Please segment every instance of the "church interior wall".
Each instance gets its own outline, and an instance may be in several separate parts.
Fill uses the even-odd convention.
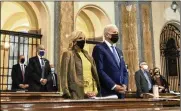
[[[176,14],[171,8],[171,6],[170,8],[172,2],[152,2],[152,11],[153,31],[154,43],[153,47],[154,45],[155,57],[155,66],[159,67],[159,68],[161,67],[160,62],[160,35],[162,30],[165,25],[166,24],[170,21],[174,21],[180,22],[180,15],[179,8],[176,12]],[[173,23],[175,22],[171,22]]]
[[[114,2],[74,2],[74,16],[76,16],[76,15],[81,8],[87,5],[95,5],[101,8],[102,8],[109,18],[112,24],[115,24],[115,13],[114,6]]]
[[[144,7],[148,13],[150,9],[152,17],[148,16],[147,18],[141,11],[145,11],[138,8],[137,2],[134,6],[131,12],[127,13],[125,6],[122,6],[122,9],[120,9],[122,15],[120,16],[123,23],[121,23],[122,39],[122,49],[125,57],[126,63],[133,64],[130,68],[130,72],[132,75],[130,81],[134,81],[134,72],[139,69],[138,64],[139,64],[140,54],[139,50],[143,50],[148,52],[147,55],[141,54],[145,57],[150,54],[150,50],[153,51],[154,56],[145,60],[149,60],[149,63],[154,61],[154,66],[161,68],[160,57],[160,35],[165,25],[169,23],[174,23],[179,24],[180,20],[180,13],[179,8],[175,13],[170,7],[173,2],[151,2],[151,8],[146,6]],[[68,48],[68,36],[73,30],[85,28],[86,35],[89,37],[99,37],[103,35],[103,29],[105,25],[110,24],[114,24],[118,21],[115,20],[116,13],[115,8],[115,2],[60,2],[60,20],[59,22],[60,28],[58,33],[60,34],[60,44],[59,48],[61,53],[60,54]],[[28,22],[28,19],[33,19],[33,17],[36,13],[37,21],[35,20],[29,22],[30,28],[24,27],[18,27],[20,28],[15,30],[17,31],[22,29],[37,30],[41,29],[41,34],[43,35],[42,40],[42,44],[45,45],[46,51],[46,56],[50,63],[54,63],[54,56],[55,52],[54,41],[55,22],[55,2],[29,2],[29,4],[34,11],[35,14],[30,13],[29,18],[24,19]],[[144,43],[145,47],[140,49],[138,41],[140,34],[144,36],[146,42]],[[85,6],[96,6],[92,8],[92,12],[89,10],[84,10],[82,14],[81,11]],[[142,19],[141,23],[139,23],[137,12],[139,9]],[[148,24],[148,28],[144,28],[144,21],[151,21],[152,24]],[[145,44],[151,40],[150,38],[153,38],[153,42],[148,48]],[[88,20],[77,21],[80,16],[80,20],[84,17]],[[151,30],[154,32],[152,36],[150,29],[150,25],[152,25]],[[131,86],[135,89],[135,84],[132,82]],[[145,33],[147,29],[149,30],[148,35]],[[14,27],[21,22],[17,22],[13,27]],[[142,28],[137,27],[137,25],[142,25]],[[100,20],[104,19],[108,20],[103,22]],[[91,50],[93,49],[92,45],[91,47],[87,47]],[[25,17],[25,14],[21,14],[21,16]],[[137,30],[141,30],[140,32],[141,34],[138,33]],[[87,13],[87,19],[84,13]],[[80,22],[84,22],[84,24],[80,24]],[[97,13],[99,16],[95,17]],[[25,7],[28,4],[24,4]],[[153,66],[151,63],[151,69]],[[128,17],[130,19],[127,21]],[[146,39],[149,38],[149,40]],[[31,9],[26,9],[29,10]]]
[[[54,52],[55,54],[54,49],[54,44],[53,46],[54,42],[54,2],[44,2],[47,8],[50,19],[49,21],[46,21],[50,23],[49,28],[47,29],[49,33],[48,36],[50,37],[47,37],[47,53],[48,51],[47,55],[48,53],[47,57],[50,61],[51,64],[55,63],[54,62]]]

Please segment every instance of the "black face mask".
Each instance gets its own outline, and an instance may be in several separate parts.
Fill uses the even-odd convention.
[[[85,40],[80,40],[82,41],[77,41],[77,46],[81,49],[83,49],[85,44]]]
[[[25,59],[23,58],[19,61],[23,64],[25,61]]]
[[[112,36],[110,40],[114,43],[116,43],[117,42],[119,38],[118,34],[111,34],[111,36]]]

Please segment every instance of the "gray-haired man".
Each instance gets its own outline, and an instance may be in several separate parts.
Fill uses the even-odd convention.
[[[141,62],[139,66],[140,68],[141,69],[136,72],[135,73],[135,79],[137,90],[137,97],[143,97],[143,93],[147,93],[152,92],[152,83],[151,76],[148,71],[148,66],[146,62]]]

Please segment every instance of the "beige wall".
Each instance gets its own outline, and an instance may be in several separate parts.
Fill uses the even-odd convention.
[[[50,23],[50,24],[47,30],[48,31],[47,34],[48,34],[46,40],[47,38],[46,42],[47,46],[47,50],[48,54],[47,52],[47,57],[51,64],[55,63],[54,62],[54,52],[55,54],[54,49],[54,2],[45,2],[45,6],[46,5],[49,16],[49,18],[50,18],[48,22]]]
[[[107,15],[111,22],[112,23],[114,24],[115,22],[115,13],[114,6],[114,2],[74,2],[74,16],[76,16],[79,10],[83,7],[87,5],[95,5],[101,8]]]
[[[155,58],[155,66],[160,67],[161,67],[160,64],[160,35],[162,30],[166,23],[173,21],[179,21],[180,23],[180,13],[178,12],[179,8],[176,13],[175,14],[171,8],[170,9],[171,2],[152,2],[152,11],[153,27],[153,32],[154,42]]]
[[[74,30],[80,30],[84,32],[86,36],[87,39],[91,38],[98,37],[100,39],[99,37],[102,37],[103,35],[103,31],[104,27],[108,24],[115,23],[114,12],[115,14],[114,7],[114,2],[74,2]],[[87,44],[86,43],[85,48],[91,55],[94,45],[92,45]],[[107,8],[108,6],[109,8],[109,9]],[[104,39],[103,37],[102,39]]]

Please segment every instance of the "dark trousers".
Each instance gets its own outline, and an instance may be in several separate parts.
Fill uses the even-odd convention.
[[[40,92],[48,92],[46,85],[41,85],[40,90]]]
[[[120,99],[124,99],[125,98],[125,94],[117,94],[119,100]]]

